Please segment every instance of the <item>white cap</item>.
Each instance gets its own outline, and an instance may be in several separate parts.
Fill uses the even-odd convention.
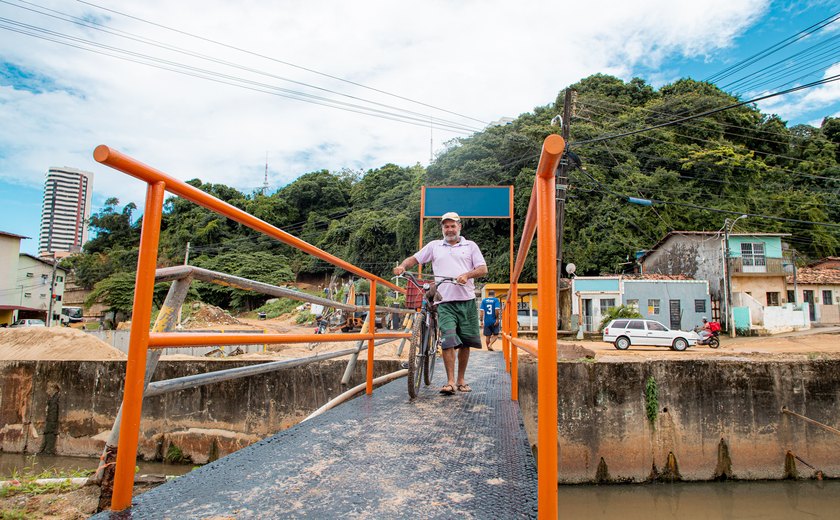
[[[445,220],[452,220],[456,222],[460,222],[460,218],[459,215],[455,212],[448,212],[444,214],[443,214],[441,218],[441,223]]]

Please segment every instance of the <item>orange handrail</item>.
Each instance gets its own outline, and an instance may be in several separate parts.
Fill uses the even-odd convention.
[[[250,228],[277,239],[286,244],[294,247],[356,275],[369,280],[374,280],[394,290],[403,290],[395,284],[351,264],[269,224],[230,204],[220,200],[199,189],[140,162],[105,145],[99,145],[94,152],[95,160],[148,183],[164,182],[166,191],[227,217]]]
[[[152,298],[165,190],[199,205],[370,281],[371,291],[369,316],[375,316],[376,291],[379,284],[402,293],[406,290],[392,283],[324,251],[194,187],[104,145],[100,145],[94,151],[94,160],[146,182],[148,186],[142,225],[130,337],[123,398],[123,410],[111,507],[114,512],[130,508],[132,495],[141,416],[147,351],[149,347],[181,346],[192,345],[196,342],[207,345],[263,343],[291,343],[309,341],[331,341],[335,335],[261,335],[258,339],[252,335],[219,335],[150,333]],[[375,338],[390,338],[409,337],[406,333],[376,334],[375,319],[371,319],[370,333],[341,335],[340,340],[368,340],[367,392],[371,393],[372,385],[374,342]]]
[[[512,391],[512,399],[518,399],[518,349],[522,348],[538,356],[538,518],[556,520],[558,513],[557,486],[558,476],[557,345],[556,325],[557,303],[556,266],[555,173],[565,148],[565,141],[560,135],[549,135],[544,142],[520,242],[516,260],[511,271],[511,290],[509,294],[507,307],[511,309],[504,334],[511,346],[510,354]],[[538,304],[539,308],[537,350],[530,349],[528,344],[517,338],[516,296],[516,285],[522,272],[535,231],[537,235],[537,264]]]

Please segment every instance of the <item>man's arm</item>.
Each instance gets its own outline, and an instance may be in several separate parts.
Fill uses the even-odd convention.
[[[480,265],[472,270],[462,274],[457,277],[457,282],[462,285],[466,283],[468,279],[475,278],[479,278],[487,275],[488,269],[486,265]]]
[[[400,264],[393,269],[393,274],[398,276],[402,274],[407,270],[415,266],[419,263],[413,255],[403,260]]]

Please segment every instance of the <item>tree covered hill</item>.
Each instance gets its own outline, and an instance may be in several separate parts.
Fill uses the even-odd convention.
[[[808,222],[840,223],[840,119],[826,118],[819,129],[805,125],[789,126],[776,116],[763,114],[754,106],[746,105],[684,123],[622,137],[588,142],[606,136],[621,134],[739,102],[711,84],[684,79],[656,90],[637,78],[628,82],[609,76],[593,75],[569,87],[577,92],[569,148],[581,158],[582,167],[571,171],[566,221],[564,261],[577,263],[579,274],[613,273],[632,258],[634,253],[654,245],[668,230],[721,230],[726,214],[705,209],[710,208],[777,218],[750,217],[739,221],[737,231],[792,232],[790,244],[804,257],[836,256],[840,250],[840,229]],[[558,131],[549,121],[562,111],[562,91],[554,102],[518,117],[511,125],[490,128],[466,138],[453,139],[429,167],[387,165],[362,173],[350,171],[308,173],[273,194],[246,194],[225,185],[189,181],[193,185],[327,251],[382,276],[418,246],[420,185],[514,185],[517,245],[543,138]],[[166,203],[161,236],[161,265],[182,264],[188,240],[192,264],[272,283],[287,281],[298,275],[333,272],[332,267],[179,198],[169,198]],[[134,270],[140,223],[132,219],[133,205],[121,208],[115,199],[90,220],[96,236],[72,262],[80,282],[89,287],[120,272]],[[481,245],[489,264],[491,282],[508,280],[509,223],[504,220],[465,220],[463,234]],[[199,287],[200,298],[220,306],[253,307],[259,300],[226,288]],[[627,203],[627,196],[663,201],[648,207]],[[534,281],[535,258],[529,259],[522,281]],[[427,240],[440,237],[438,226],[425,226]]]

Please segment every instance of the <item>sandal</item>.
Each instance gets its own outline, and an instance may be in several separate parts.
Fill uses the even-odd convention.
[[[457,386],[457,390],[460,392],[470,392],[472,391],[470,385],[465,383]]]
[[[440,393],[446,395],[452,395],[456,392],[452,385],[448,384],[446,385],[445,385],[440,389]]]

